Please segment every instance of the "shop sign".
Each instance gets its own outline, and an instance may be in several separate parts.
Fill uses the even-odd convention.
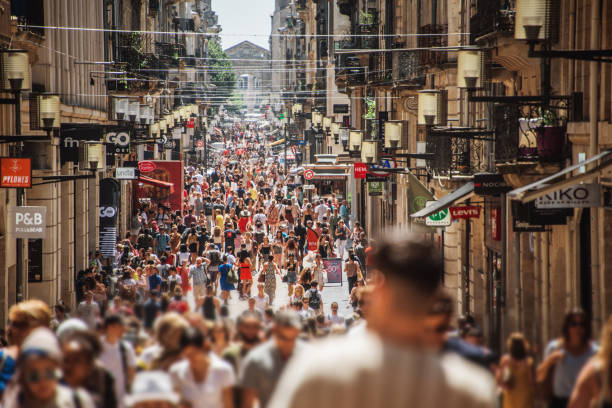
[[[79,151],[81,144],[85,142],[97,142],[103,140],[104,127],[100,125],[89,124],[85,125],[77,124],[68,124],[61,124],[60,135],[60,142],[59,146],[60,150],[60,160],[62,164],[69,162],[78,163],[82,157],[80,156]],[[84,166],[89,166],[89,164],[85,162]]]
[[[481,209],[479,206],[461,206],[459,207],[450,207],[451,216],[453,220],[456,219],[464,219],[479,218]]]
[[[375,176],[380,177],[388,177],[391,173],[385,170],[393,169],[397,168],[397,164],[395,160],[391,159],[384,159],[380,160],[379,164],[375,165],[371,165],[369,173]]]
[[[32,179],[31,158],[16,158],[2,157],[0,160],[0,187],[5,188],[31,188]]]
[[[304,171],[304,177],[306,180],[310,180],[314,178],[314,171],[312,169],[308,169]]]
[[[367,165],[364,163],[359,162],[355,162],[354,165],[354,178],[357,179],[364,179],[366,178],[367,170]]]
[[[511,186],[507,184],[505,180],[501,174],[491,173],[476,173],[473,180],[474,186],[474,193],[483,196],[495,196],[512,190]]]
[[[194,129],[195,127],[195,122],[194,118],[190,118],[187,123],[187,128],[190,129]]]
[[[525,204],[518,201],[512,201],[512,213],[514,221],[514,225],[520,228],[525,227],[524,231],[529,231],[529,226],[560,225],[565,225],[567,216],[571,216],[573,214],[573,210],[569,209],[540,209],[535,207],[535,203],[532,201]],[[516,229],[514,231],[522,231]]]
[[[115,169],[115,178],[119,180],[131,180],[138,179],[139,175],[138,169],[133,167],[119,167]]]
[[[130,134],[126,129],[121,131],[114,131],[106,133],[105,138],[106,143],[112,145],[111,150],[116,154],[129,154],[130,150]]]
[[[435,213],[428,216],[425,220],[425,224],[428,226],[434,226],[438,227],[447,226],[451,225],[452,217],[448,208]],[[426,203],[426,207],[433,205],[436,201],[429,201]]]
[[[581,208],[596,207],[600,206],[600,186],[597,184],[580,184],[556,191],[536,199],[535,204],[536,208],[542,209],[559,208]]]
[[[10,223],[9,227],[15,238],[45,238],[46,220],[46,206],[18,206],[10,209],[11,216],[9,217]]]
[[[383,182],[368,182],[368,195],[371,196],[381,196],[383,193]]]
[[[333,113],[335,114],[339,114],[348,113],[349,111],[349,105],[347,104],[334,104],[333,107]]]
[[[302,186],[303,190],[315,190],[315,185],[310,184],[306,184]]]
[[[501,241],[502,237],[501,230],[502,223],[501,222],[501,208],[497,207],[491,209],[490,213],[491,215],[491,239],[495,241]]]
[[[156,168],[156,164],[151,161],[142,161],[138,162],[138,168],[140,172],[145,173],[151,172],[155,170]]]

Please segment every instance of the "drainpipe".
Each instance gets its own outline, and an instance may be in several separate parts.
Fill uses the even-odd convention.
[[[599,259],[599,208],[594,208],[590,213],[591,263],[591,269],[593,285],[594,290],[593,293],[593,308],[594,314],[593,318],[594,328],[600,328],[605,316],[605,281],[603,268],[600,268]],[[589,123],[590,127],[589,144],[589,156],[592,157],[598,153],[598,119],[599,85],[600,63],[596,62],[590,62],[589,67]],[[601,20],[602,0],[591,0],[591,9],[590,48],[595,50],[600,48],[601,41]],[[595,168],[595,162],[591,167]]]
[[[542,277],[541,282],[542,280],[542,332],[543,338],[547,342],[550,338],[550,297],[549,252],[549,231],[545,231],[541,233],[542,257],[541,273]]]

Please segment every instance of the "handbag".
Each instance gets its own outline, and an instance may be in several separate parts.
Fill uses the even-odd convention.
[[[288,281],[288,276],[286,275],[285,274],[282,278],[282,282],[287,283]]]

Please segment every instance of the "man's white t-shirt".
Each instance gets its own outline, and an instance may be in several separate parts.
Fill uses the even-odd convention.
[[[343,316],[339,315],[328,314],[327,318],[331,323],[331,325],[344,325],[345,321],[345,319]]]
[[[488,408],[496,407],[496,389],[492,376],[483,369],[466,361],[462,357],[448,353],[441,356],[420,349],[383,342],[376,335],[365,335],[356,337],[339,337],[320,342],[315,353],[303,353],[292,357],[285,369],[267,408],[306,408],[315,406],[319,408],[345,408],[368,407],[402,408],[409,407],[432,408]]]
[[[126,393],[125,386],[125,379],[126,371],[123,366],[122,356],[120,349],[119,342],[113,345],[107,342],[105,337],[102,337],[103,350],[99,359],[103,366],[112,373],[114,378],[116,395],[119,402],[119,407],[124,407],[124,397]],[[125,356],[127,367],[136,367],[136,355],[130,343],[121,340],[125,349]]]
[[[194,407],[223,408],[223,398],[222,391],[227,388],[233,386],[236,382],[235,374],[231,365],[213,354],[215,353],[210,353],[211,362],[205,380],[201,383],[197,383],[192,374],[190,367],[189,362],[185,360],[178,362],[171,366],[169,372],[173,382],[174,388],[178,390],[182,398]]]
[[[322,221],[323,217],[324,216],[328,213],[327,212],[328,207],[324,204],[319,204],[315,209],[316,214],[317,212],[318,217],[318,221]]]
[[[269,304],[269,295],[264,293],[264,297],[254,296],[255,302],[255,308],[259,310],[263,313],[268,306]]]

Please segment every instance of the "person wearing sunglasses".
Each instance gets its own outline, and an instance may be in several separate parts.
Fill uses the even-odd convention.
[[[26,337],[37,327],[49,327],[52,315],[48,305],[39,300],[28,300],[14,305],[9,309],[9,318],[7,330],[7,338],[9,346],[0,350],[0,397],[15,372],[16,362],[21,346]]]
[[[7,388],[3,396],[2,406],[6,408],[95,408],[92,399],[85,391],[75,391],[59,383],[62,354],[57,340],[53,332],[46,328],[41,327],[32,331],[24,341],[20,350],[17,364],[15,377]]]
[[[548,406],[554,408],[567,406],[579,373],[583,367],[598,351],[598,346],[591,341],[591,325],[586,313],[581,309],[574,309],[567,313],[562,324],[561,337],[553,340],[547,345],[542,363],[537,367],[536,381],[544,395],[548,395]]]

